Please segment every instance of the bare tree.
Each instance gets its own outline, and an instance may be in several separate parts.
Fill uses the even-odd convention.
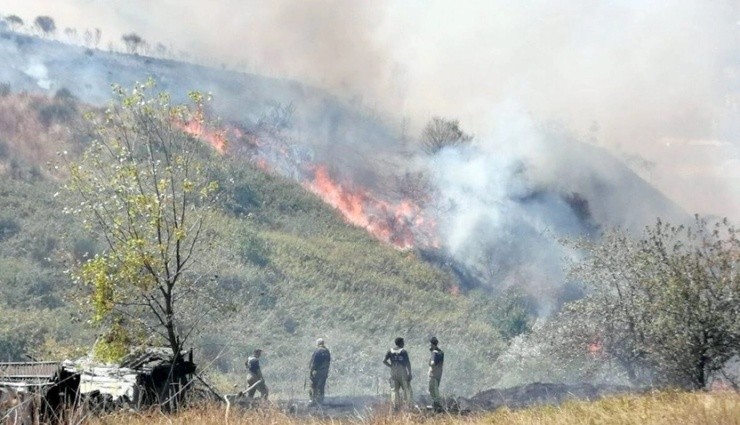
[[[168,55],[168,49],[165,45],[161,43],[157,43],[154,50],[155,50],[157,56],[161,58],[166,58]]]
[[[9,25],[12,31],[16,31],[21,28],[24,24],[24,22],[21,18],[16,15],[10,15],[4,18],[5,20]]]
[[[91,30],[90,29],[86,29],[83,36],[83,44],[87,47],[92,47],[93,45],[93,34]]]
[[[434,117],[423,129],[421,135],[420,140],[422,148],[425,152],[431,155],[436,153],[445,147],[450,146],[457,146],[467,144],[473,139],[472,135],[467,134],[460,129],[458,120],[449,120],[438,117]]]
[[[651,161],[638,154],[623,153],[622,158],[627,165],[636,173],[649,181],[653,181],[653,174],[657,164],[653,161]]]
[[[77,40],[77,30],[73,28],[64,28],[64,33],[67,38],[68,41],[72,42],[76,42]]]
[[[37,16],[34,22],[35,27],[39,30],[42,35],[48,35],[52,34],[56,31],[56,27],[54,19],[48,16]]]
[[[94,30],[86,29],[84,33],[83,40],[85,46],[90,48],[95,47],[93,48],[98,48],[102,33],[100,29],[96,28]]]
[[[125,45],[126,45],[126,49],[129,54],[133,54],[138,52],[141,48],[145,46],[145,41],[138,35],[134,33],[130,33],[122,36],[121,38]]]

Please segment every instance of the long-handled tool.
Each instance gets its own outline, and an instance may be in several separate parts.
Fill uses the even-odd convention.
[[[259,384],[263,382],[263,379],[259,379],[259,380],[244,390],[243,390],[238,393],[237,392],[237,396],[241,396],[253,389],[255,389]]]
[[[247,388],[243,390],[236,393],[236,397],[240,397],[247,393],[251,390],[256,388],[259,384],[263,382],[263,379],[261,379],[256,382]],[[231,403],[229,399],[229,398],[228,394],[224,399],[226,403],[225,416],[225,423],[228,424],[228,421]]]

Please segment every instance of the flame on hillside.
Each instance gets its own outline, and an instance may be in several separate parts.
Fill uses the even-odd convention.
[[[603,345],[601,341],[597,340],[587,344],[587,351],[589,355],[594,356],[599,356],[603,354]]]
[[[226,131],[210,129],[203,125],[203,121],[198,119],[194,119],[187,122],[179,122],[175,124],[187,134],[205,141],[221,154],[225,154],[228,145],[226,135]]]
[[[378,198],[365,189],[342,184],[332,179],[326,166],[322,165],[313,166],[314,176],[312,180],[304,184],[307,188],[319,196],[325,202],[338,210],[348,222],[356,226],[364,228],[373,236],[400,249],[411,249],[418,243],[415,235],[422,232],[430,221],[425,219],[419,206],[412,202],[407,200],[396,203],[389,202]]]
[[[201,120],[193,120],[189,122],[177,124],[183,131],[208,143],[221,154],[227,154],[227,134],[232,135],[238,146],[230,149],[231,153],[248,146],[250,160],[260,169],[267,172],[274,172],[298,179],[304,186],[340,212],[348,223],[365,229],[374,237],[399,249],[410,249],[416,246],[437,246],[434,221],[424,216],[422,208],[412,200],[404,200],[395,202],[387,201],[367,189],[352,184],[340,182],[332,178],[326,165],[313,163],[295,152],[282,140],[273,140],[269,137],[261,138],[235,127],[229,127],[224,130],[214,130],[203,125]]]

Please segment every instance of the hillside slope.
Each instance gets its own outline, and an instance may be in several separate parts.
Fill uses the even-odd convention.
[[[347,225],[337,213],[301,186],[238,161],[227,160],[223,186],[227,192],[218,229],[227,255],[233,262],[217,276],[222,297],[229,299],[231,309],[211,314],[193,345],[200,365],[222,383],[241,383],[244,359],[253,348],[262,347],[266,351],[265,372],[275,393],[296,393],[316,337],[325,337],[334,353],[332,392],[369,393],[385,390],[385,369],[379,361],[396,335],[407,337],[417,376],[423,376],[426,338],[434,333],[454,349],[450,354],[449,377],[457,382],[454,390],[467,393],[496,381],[497,372],[487,367],[505,346],[498,327],[504,304],[481,302],[479,298],[451,294],[457,283],[453,277],[417,258],[413,252],[402,252],[377,242],[361,229]],[[53,151],[81,152],[85,142],[80,116],[59,114],[46,126],[43,112],[56,104],[82,111],[88,107],[68,99],[10,93],[0,101],[0,116],[24,116],[23,125],[0,126],[0,173],[5,184],[0,189],[0,312],[0,357],[21,360],[27,352],[40,359],[74,355],[74,349],[92,344],[95,330],[87,327],[82,289],[73,286],[65,270],[76,260],[83,260],[100,248],[93,235],[86,234],[74,217],[60,213],[65,205],[64,176],[54,169]],[[478,376],[474,382],[463,376]]]
[[[79,154],[88,138],[78,118],[82,111],[107,104],[111,83],[126,85],[152,77],[178,100],[192,88],[214,94],[213,113],[242,136],[226,160],[231,178],[221,231],[236,259],[233,266],[219,274],[219,283],[239,308],[207,323],[195,350],[221,375],[221,382],[238,382],[247,353],[258,345],[268,350],[264,363],[277,392],[296,393],[314,338],[325,336],[336,355],[333,391],[368,393],[385,390],[385,370],[379,363],[394,335],[407,336],[417,376],[423,376],[424,338],[434,333],[449,347],[446,390],[465,394],[493,386],[500,372],[489,368],[510,337],[525,328],[535,310],[548,313],[563,297],[562,248],[557,241],[561,236],[595,234],[604,226],[621,225],[634,228],[652,222],[656,216],[683,217],[683,211],[601,148],[545,133],[531,146],[514,137],[524,147],[516,154],[506,153],[495,138],[479,137],[470,148],[444,150],[433,156],[422,156],[414,147],[400,142],[392,122],[382,120],[356,102],[352,105],[300,83],[139,56],[111,53],[0,31],[0,80],[10,92],[0,100],[0,171],[5,179],[0,206],[0,290],[4,295],[2,331],[10,343],[0,354],[17,358],[27,351],[59,355],[79,340],[89,345],[95,337],[93,331],[71,322],[79,305],[64,271],[71,262],[99,249],[70,217],[59,214],[64,200],[56,196],[64,176],[46,169],[60,149]],[[376,219],[413,228],[421,216],[436,224],[437,240],[401,252],[378,242],[362,229],[347,225],[339,214],[308,192],[318,165],[324,165],[344,196],[375,204]],[[432,201],[418,202],[418,216],[389,216],[387,205],[403,201],[394,182],[419,171],[428,177]],[[289,124],[260,140],[253,130],[287,110]],[[272,174],[262,171],[249,150],[264,149],[266,139],[276,143],[260,157],[271,159]],[[414,382],[422,390],[423,378]]]
[[[176,61],[94,50],[10,32],[0,32],[0,58],[9,65],[0,69],[0,82],[8,84],[15,92],[24,91],[51,95],[60,89],[66,89],[85,103],[101,106],[109,101],[111,84],[128,86],[151,77],[157,82],[159,88],[172,94],[175,100],[184,100],[188,91],[195,90],[212,93],[216,101],[213,105],[215,115],[242,128],[251,129],[277,107],[290,107],[290,129],[281,135],[289,140],[289,148],[300,150],[304,157],[292,159],[328,164],[335,173],[348,182],[377,190],[387,189],[390,179],[412,169],[408,164],[417,161],[415,147],[402,140],[401,124],[380,116],[357,100],[350,104],[321,90],[292,81],[205,67]],[[539,167],[539,172],[527,171],[526,178],[531,181],[540,180],[556,189],[582,193],[588,200],[598,224],[636,226],[652,222],[656,216],[679,216],[680,208],[601,148],[576,142],[570,137],[546,135],[546,143],[534,147],[541,151],[527,153]],[[484,134],[478,138],[482,144],[501,143]],[[624,208],[624,203],[639,200],[635,208]],[[508,142],[530,146],[516,137]]]

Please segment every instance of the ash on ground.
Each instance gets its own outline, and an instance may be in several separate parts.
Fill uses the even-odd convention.
[[[608,396],[638,392],[635,388],[613,385],[595,385],[587,383],[571,384],[541,383],[533,383],[505,389],[491,389],[480,392],[471,398],[457,397],[447,397],[444,401],[444,410],[441,414],[462,415],[495,411],[503,407],[518,409],[541,405],[557,405],[570,400],[580,400],[593,401]],[[234,409],[250,409],[275,406],[285,413],[301,417],[338,418],[350,418],[366,419],[374,415],[392,412],[389,396],[361,396],[343,397],[327,397],[323,405],[312,405],[306,400],[281,400],[273,404],[256,400],[250,400],[243,397],[229,399]],[[402,410],[408,412],[429,415],[435,414],[428,397],[419,397],[415,408]]]

